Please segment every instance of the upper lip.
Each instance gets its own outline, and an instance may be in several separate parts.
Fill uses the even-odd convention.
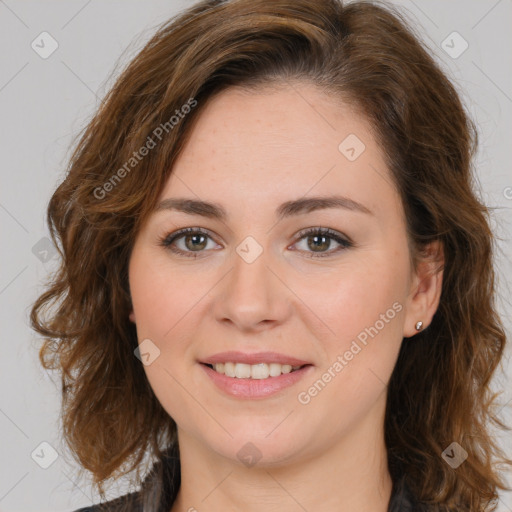
[[[293,366],[301,366],[311,364],[309,362],[286,355],[273,352],[244,353],[237,351],[228,351],[215,354],[201,361],[202,363],[207,364],[225,363],[227,362],[248,364],[253,365],[263,363],[276,363],[284,365],[287,364]]]

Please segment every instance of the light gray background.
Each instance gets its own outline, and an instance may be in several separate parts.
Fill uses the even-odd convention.
[[[45,212],[50,195],[63,175],[73,138],[89,119],[117,75],[114,67],[118,60],[123,64],[137,52],[153,33],[155,26],[193,2],[170,0],[107,0],[30,1],[0,0],[0,92],[1,154],[0,222],[2,237],[0,272],[1,353],[0,364],[0,512],[70,511],[98,500],[87,481],[77,481],[75,463],[64,451],[59,429],[60,394],[58,378],[54,384],[38,365],[36,336],[27,325],[30,304],[41,290],[43,281],[57,261],[46,251],[44,239],[47,235]],[[479,125],[480,145],[477,164],[485,203],[494,208],[493,227],[501,239],[497,263],[499,275],[499,307],[511,336],[511,293],[508,279],[512,274],[512,210],[511,136],[512,132],[511,0],[400,0],[392,3],[403,5],[420,35],[432,49],[458,87],[471,114]],[[510,376],[512,372],[508,347],[503,373],[495,381],[495,388],[505,390],[501,400],[503,418],[512,426]],[[58,49],[44,60],[30,45],[45,30],[58,42]],[[470,46],[455,59],[443,51],[443,40],[453,55],[463,49],[464,42],[457,35],[446,38],[456,30]],[[512,511],[512,497],[505,493],[500,499],[499,512]],[[47,470],[35,463],[50,462],[51,450],[41,442],[48,442],[59,455]],[[111,490],[111,498],[126,492],[126,482],[122,481]],[[512,457],[511,434],[506,434],[501,441]]]

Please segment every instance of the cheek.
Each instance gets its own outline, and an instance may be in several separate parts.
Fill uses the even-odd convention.
[[[407,279],[406,268],[407,253],[384,252],[364,255],[351,265],[347,265],[336,275],[332,274],[322,287],[322,294],[309,294],[309,307],[320,316],[331,332],[322,337],[323,346],[327,357],[325,365],[321,370],[323,374],[315,386],[323,391],[317,403],[319,407],[329,408],[334,404],[345,413],[337,425],[340,429],[349,416],[353,422],[368,410],[386,388],[386,384],[393,370],[403,337],[403,312]]]
[[[193,361],[189,353],[192,349],[190,342],[196,324],[191,319],[201,313],[201,301],[208,289],[207,284],[196,275],[184,273],[171,268],[165,258],[146,254],[144,250],[133,250],[129,271],[130,289],[139,344],[148,339],[157,347],[153,349],[157,356],[152,364],[143,366],[156,394],[165,389],[165,395],[157,398],[164,400],[167,395],[180,395],[180,384]]]
[[[144,257],[144,253],[135,253],[132,257],[129,274],[131,295],[139,339],[146,337],[157,340],[162,343],[184,327],[182,320],[193,310],[194,306],[205,292],[205,284],[200,282],[199,278],[195,277],[188,279],[180,273],[170,268],[166,262]]]
[[[399,326],[400,312],[403,308],[406,286],[405,263],[382,254],[365,258],[365,256],[359,257],[349,264],[342,266],[336,271],[314,283],[304,279],[298,293],[313,313],[322,320],[324,339],[332,341],[332,349],[338,349],[344,346],[378,321],[378,328],[382,326],[382,314],[386,327],[382,331],[392,331],[396,334],[398,330],[389,326]]]
[[[312,416],[323,417],[327,414],[330,419],[329,431],[339,433],[349,430],[366,416],[378,401],[382,400],[395,365],[402,340],[401,318],[403,309],[399,301],[393,301],[392,294],[383,293],[366,295],[362,287],[358,286],[346,296],[338,296],[338,301],[329,303],[329,316],[326,320],[335,332],[337,337],[328,336],[322,339],[326,362],[319,369],[318,374],[301,388],[302,395],[298,397],[300,403],[305,404]]]
[[[143,251],[133,250],[129,271],[130,289],[136,321],[137,336],[140,344],[149,339],[150,362],[143,367],[151,387],[157,398],[169,415],[179,422],[185,421],[195,411],[189,411],[190,403],[182,387],[188,370],[184,364],[186,357],[187,324],[183,320],[198,299],[182,287],[183,283],[173,277],[161,263],[155,262],[155,258],[148,259]]]

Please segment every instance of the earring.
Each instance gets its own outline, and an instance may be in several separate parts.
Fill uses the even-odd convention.
[[[423,323],[422,321],[418,321],[415,326],[416,330],[419,331],[423,328]]]

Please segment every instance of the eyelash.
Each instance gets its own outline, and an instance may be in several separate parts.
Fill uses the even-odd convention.
[[[311,256],[306,256],[313,258],[329,257],[336,253],[354,246],[354,243],[347,238],[343,238],[336,232],[327,228],[309,228],[298,233],[299,238],[296,243],[309,236],[314,235],[326,236],[336,241],[341,246],[335,250],[321,253],[317,253],[311,252]],[[167,235],[160,240],[159,244],[177,254],[187,257],[197,258],[202,251],[184,251],[175,247],[173,243],[187,234],[200,234],[211,238],[209,232],[200,228],[184,228],[174,233]]]

